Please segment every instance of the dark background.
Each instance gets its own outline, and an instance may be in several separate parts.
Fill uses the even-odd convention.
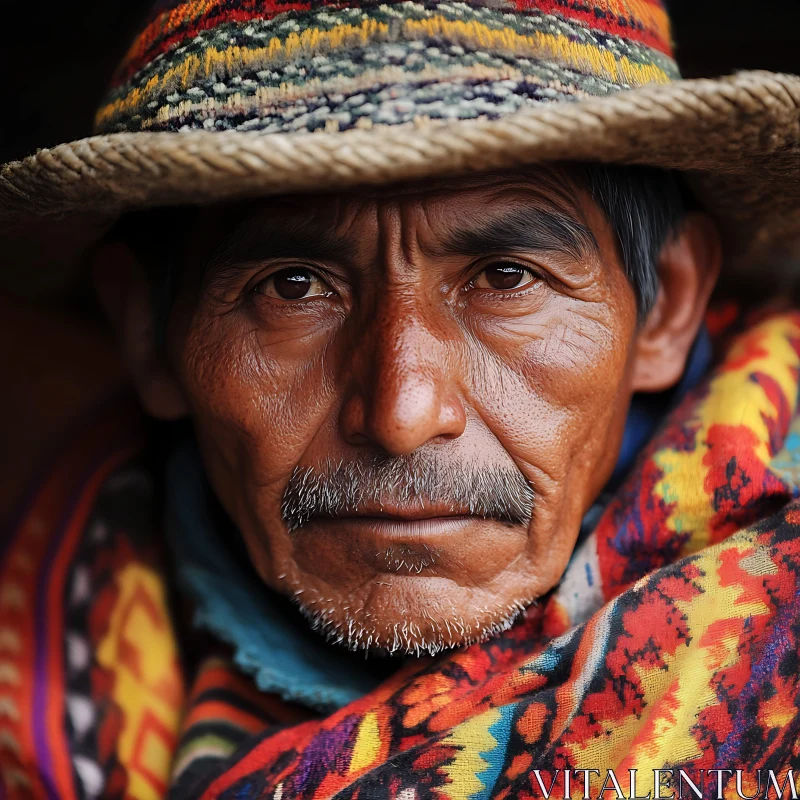
[[[40,0],[36,3],[22,2],[4,4],[3,45],[0,49],[0,163],[23,156],[35,149],[89,134],[93,112],[102,95],[107,78],[126,48],[135,29],[149,9],[149,0]],[[686,77],[716,75],[740,69],[760,68],[800,73],[800,0],[672,0],[669,5],[673,18],[679,59]]]

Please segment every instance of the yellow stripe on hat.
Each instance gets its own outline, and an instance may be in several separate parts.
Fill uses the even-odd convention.
[[[211,46],[201,55],[191,54],[181,63],[168,69],[163,75],[154,75],[144,86],[131,89],[127,95],[108,104],[100,109],[96,117],[96,125],[101,125],[118,115],[129,113],[160,95],[180,89],[187,90],[198,78],[206,78],[215,75],[221,78],[266,66],[277,61],[285,62],[302,54],[307,55],[347,47],[362,46],[372,40],[378,39],[388,34],[388,24],[367,19],[359,27],[347,24],[338,25],[326,31],[312,27],[302,32],[289,34],[284,41],[274,36],[265,47],[250,48],[233,46],[221,51]]]
[[[575,42],[563,35],[538,32],[520,34],[508,27],[496,29],[474,20],[468,22],[453,20],[438,15],[424,20],[407,20],[405,24],[407,38],[420,38],[440,36],[474,49],[513,54],[518,56],[550,60],[573,69],[634,87],[650,83],[667,83],[671,80],[665,71],[653,64],[639,64],[624,56],[617,57],[613,53],[591,44]]]
[[[182,62],[153,77],[142,87],[134,87],[123,97],[115,100],[100,109],[95,122],[101,127],[117,116],[127,114],[168,93],[187,90],[198,80],[214,76],[220,79],[269,66],[276,63],[285,63],[301,55],[308,55],[367,45],[371,41],[386,40],[389,30],[388,24],[366,19],[360,25],[340,24],[328,30],[313,28],[289,34],[284,40],[274,37],[265,46],[253,48],[233,46],[221,51],[211,46],[201,54],[189,54]],[[449,20],[440,14],[424,20],[406,20],[402,29],[401,38],[408,40],[442,37],[471,49],[545,60],[597,77],[634,87],[650,83],[668,83],[670,79],[666,72],[654,64],[640,64],[589,43],[574,42],[564,35],[536,32],[521,35],[509,27],[497,29],[476,21]]]

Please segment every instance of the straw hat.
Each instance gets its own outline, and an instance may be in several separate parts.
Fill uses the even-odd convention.
[[[707,209],[719,220],[727,239],[730,274],[791,269],[797,258],[800,235],[800,77],[751,71],[716,80],[681,80],[671,49],[668,17],[660,0],[471,0],[467,2],[345,2],[298,0],[161,0],[129,51],[97,116],[95,136],[46,150],[0,168],[0,238],[7,276],[44,289],[64,282],[94,240],[122,213],[154,206],[209,203],[256,195],[323,190],[421,179],[547,160],[587,160],[645,164],[682,170]]]

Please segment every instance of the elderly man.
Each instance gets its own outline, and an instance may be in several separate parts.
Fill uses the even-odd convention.
[[[776,288],[789,273],[800,228],[797,216],[800,79],[757,73],[719,81],[681,82],[670,53],[667,17],[659,2],[293,3],[192,1],[160,4],[130,51],[98,116],[98,136],[5,166],[0,187],[6,249],[44,271],[37,242],[59,243],[61,275],[93,280],[140,401],[151,417],[164,421],[142,461],[140,424],[129,400],[108,401],[81,427],[19,513],[4,553],[0,621],[0,773],[9,792],[43,797],[378,798],[663,797],[797,795],[792,766],[800,762],[800,556],[797,428],[800,316],[778,306],[746,315],[731,304],[707,305],[721,273],[723,291],[748,301],[755,274]]]

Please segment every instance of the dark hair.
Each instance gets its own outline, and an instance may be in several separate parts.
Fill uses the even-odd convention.
[[[639,321],[643,320],[652,308],[658,292],[658,261],[660,253],[668,238],[678,232],[692,201],[677,173],[652,167],[585,163],[567,165],[566,172],[577,185],[586,189],[607,218],[616,235],[624,269],[636,296]],[[175,233],[186,230],[197,210],[190,207],[158,209],[132,214],[122,219],[111,234],[127,242],[151,276],[160,338],[164,335],[167,319],[174,300],[180,237]]]
[[[658,265],[660,253],[670,237],[678,233],[688,211],[692,209],[694,203],[686,187],[675,172],[650,167],[588,164],[577,167],[577,180],[587,187],[594,201],[604,213],[616,235],[624,268],[636,295],[640,321],[646,317],[655,302],[659,286]]]

